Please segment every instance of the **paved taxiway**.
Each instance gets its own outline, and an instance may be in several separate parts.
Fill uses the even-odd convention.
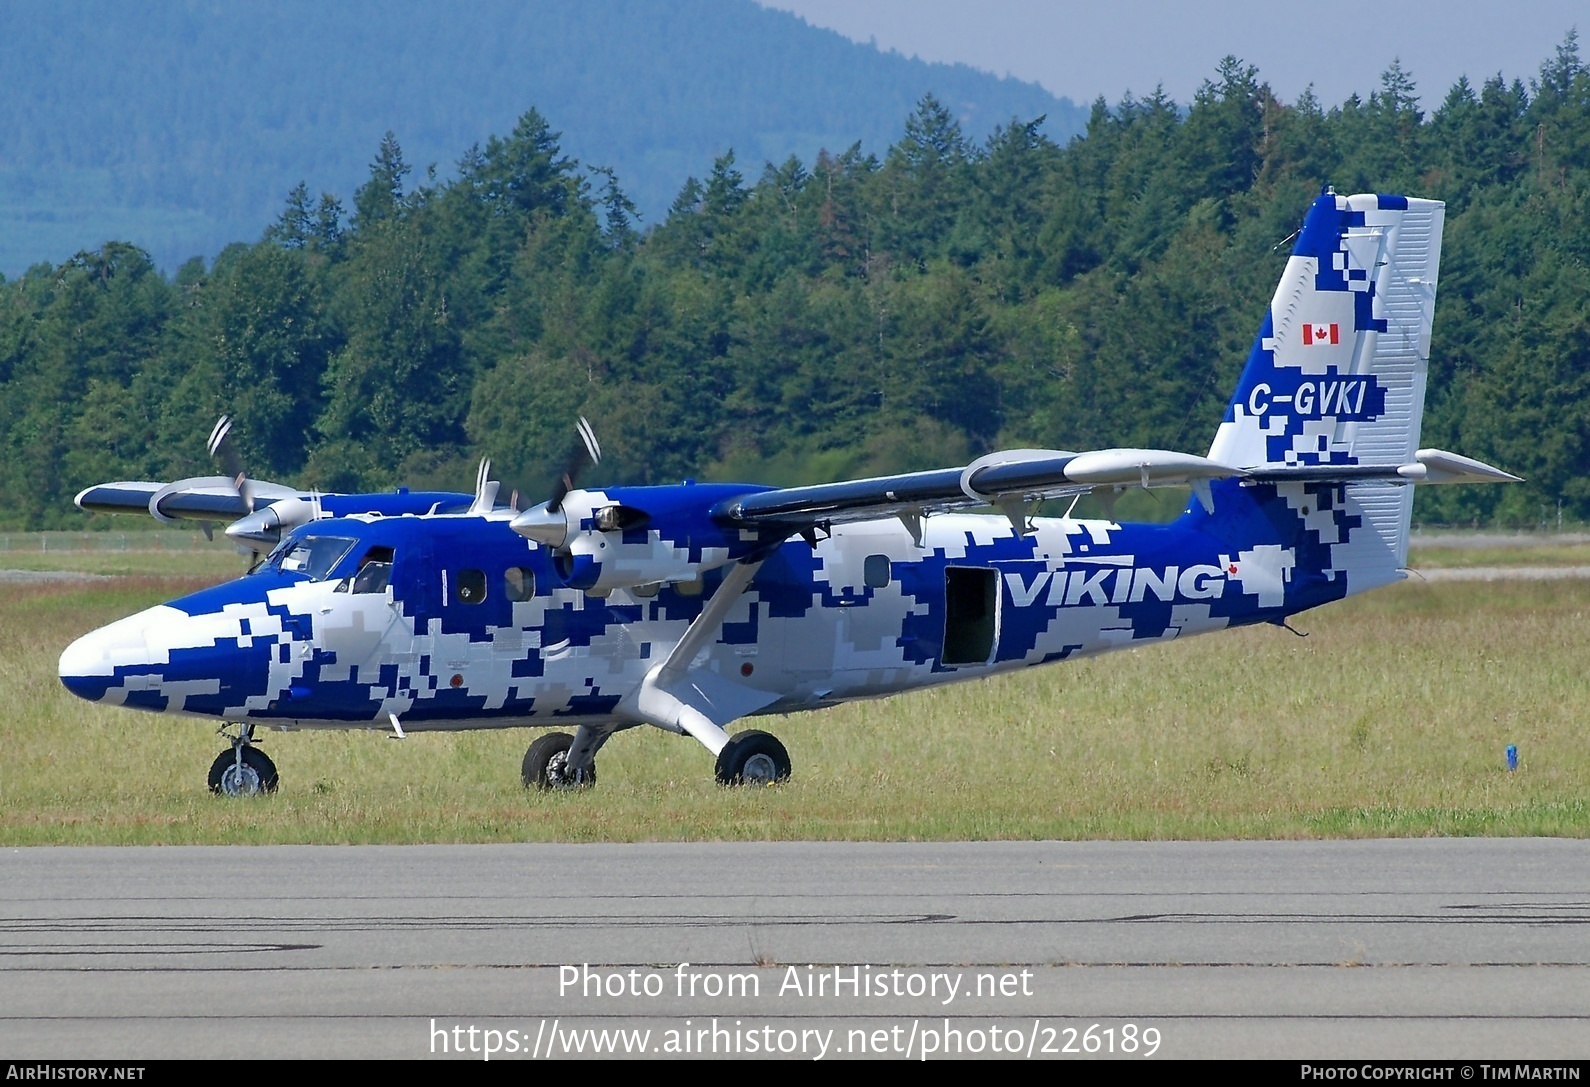
[[[1349,842],[1157,843],[678,844],[385,847],[47,848],[0,851],[0,1052],[9,1057],[429,1056],[452,1026],[519,1031],[524,1049],[538,1029],[631,1026],[665,1030],[711,1024],[833,1030],[832,1057],[852,1031],[999,1027],[1037,1038],[1036,1055],[1080,1040],[1085,1029],[1159,1031],[1159,1056],[1534,1058],[1590,1056],[1590,842],[1550,840],[1398,840]],[[871,993],[796,993],[836,965],[873,964]],[[622,996],[563,987],[562,965],[585,963]],[[906,992],[937,975],[963,976],[955,998]],[[682,976],[695,975],[696,995],[678,996]],[[737,984],[735,996],[706,990]]]

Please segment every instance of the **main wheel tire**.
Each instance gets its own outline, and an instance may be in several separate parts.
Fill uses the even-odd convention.
[[[573,742],[573,737],[564,733],[549,733],[537,738],[529,747],[522,763],[522,780],[525,787],[543,790],[564,790],[594,786],[596,780],[595,764],[581,774],[570,776],[565,769],[567,753]]]
[[[771,734],[758,730],[747,730],[733,736],[717,757],[716,778],[720,785],[771,785],[785,781],[791,776],[792,768],[790,757],[781,742]]]
[[[241,771],[238,765],[238,757],[236,749],[226,750],[217,756],[209,771],[208,784],[213,794],[229,796],[250,796],[276,792],[279,781],[278,772],[271,759],[259,749],[251,745],[243,747]]]

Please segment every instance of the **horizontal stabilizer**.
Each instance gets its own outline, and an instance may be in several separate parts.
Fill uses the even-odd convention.
[[[1430,484],[1523,482],[1521,478],[1482,462],[1446,451],[1435,449],[1420,449],[1415,454],[1417,465],[1404,468],[1405,476],[1418,482]],[[1411,472],[1413,468],[1423,469],[1422,474],[1416,475]]]
[[[1479,461],[1442,450],[1419,449],[1412,462],[1396,466],[1341,465],[1259,469],[1246,474],[1249,479],[1259,482],[1378,482],[1437,484],[1522,482],[1521,478]]]

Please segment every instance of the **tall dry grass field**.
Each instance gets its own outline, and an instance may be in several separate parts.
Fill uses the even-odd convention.
[[[375,732],[264,734],[262,745],[282,770],[281,792],[257,800],[219,800],[205,791],[205,771],[221,747],[212,723],[95,706],[72,698],[55,679],[57,654],[78,633],[214,580],[232,559],[197,557],[186,568],[207,570],[206,578],[171,576],[168,556],[150,574],[103,581],[0,585],[0,842],[7,844],[353,842],[694,839],[1224,838],[1458,834],[1583,835],[1589,830],[1590,580],[1404,584],[1298,617],[1307,639],[1274,627],[1233,631],[813,714],[762,720],[791,750],[796,778],[780,789],[724,790],[712,784],[712,758],[696,742],[643,728],[617,735],[601,753],[596,790],[564,795],[530,795],[519,784],[519,760],[534,730],[412,735],[400,743]],[[1520,769],[1505,770],[1506,745],[1519,746]]]

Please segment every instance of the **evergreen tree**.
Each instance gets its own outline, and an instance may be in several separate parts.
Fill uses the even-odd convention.
[[[537,111],[462,156],[453,180],[413,180],[395,137],[385,137],[346,219],[337,198],[296,185],[266,236],[164,279],[136,247],[114,244],[0,284],[0,515],[9,525],[62,523],[75,490],[103,478],[167,478],[210,471],[201,439],[217,413],[234,411],[250,471],[346,491],[402,483],[467,486],[476,452],[488,451],[528,496],[544,486],[581,413],[603,434],[605,479],[650,483],[714,473],[792,483],[949,464],[996,446],[1201,448],[1214,428],[1304,209],[1323,184],[1446,199],[1447,225],[1424,441],[1489,460],[1529,478],[1514,488],[1421,488],[1417,516],[1427,520],[1534,522],[1542,505],[1590,518],[1590,79],[1571,33],[1533,80],[1459,81],[1426,118],[1410,74],[1394,63],[1372,95],[1325,110],[1311,92],[1282,104],[1250,66],[1228,56],[1185,109],[1162,92],[1094,104],[1086,134],[1061,148],[1045,135],[1044,120],[1014,120],[974,147],[940,98],[921,98],[894,147],[767,163],[751,185],[731,152],[681,189],[666,219],[642,233],[616,171],[575,163]]]
[[[402,152],[394,133],[388,131],[383,138],[375,159],[371,164],[369,180],[354,194],[355,226],[366,227],[400,216],[406,209],[404,186],[405,179],[412,169],[404,160]]]

